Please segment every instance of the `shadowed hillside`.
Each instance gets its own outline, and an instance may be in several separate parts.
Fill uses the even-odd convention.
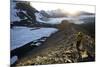
[[[58,25],[59,31],[54,34],[46,40],[47,41],[43,43],[42,46],[38,47],[35,49],[34,49],[28,53],[27,52],[26,56],[23,57],[25,58],[20,59],[16,64],[17,66],[22,65],[33,65],[48,64],[57,63],[55,64],[62,63],[74,63],[79,62],[94,61],[95,59],[95,43],[94,38],[90,38],[92,37],[90,36],[85,33],[84,33],[82,29],[81,30],[76,28],[75,24],[72,24],[65,20],[63,20],[61,25]]]

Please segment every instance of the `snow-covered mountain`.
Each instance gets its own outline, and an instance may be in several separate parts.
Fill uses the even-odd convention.
[[[25,1],[19,2],[21,1],[11,1],[11,24],[16,26],[17,25],[23,25],[21,26],[25,25],[34,24],[38,22],[42,22],[48,19],[40,13],[42,12],[40,12],[30,5],[30,2]]]
[[[81,11],[77,13],[80,15],[95,15],[95,13],[92,13],[84,11]]]
[[[39,11],[43,16],[49,18],[51,16],[46,12],[48,11],[42,10],[40,11]]]
[[[11,17],[10,20],[11,18],[11,22],[18,21],[22,20],[17,16],[17,12],[18,14],[19,10],[15,9],[16,5],[16,2],[11,2],[11,15],[10,13]]]
[[[43,23],[48,20],[48,18],[43,16],[41,13],[37,12],[35,13],[36,19],[38,22],[41,22]]]
[[[95,13],[85,12],[86,11],[81,11],[77,13],[77,17],[80,18],[78,19],[84,21],[86,23],[91,22],[95,22]]]

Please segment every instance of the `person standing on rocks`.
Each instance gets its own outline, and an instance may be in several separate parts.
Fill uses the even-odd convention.
[[[83,36],[82,32],[78,32],[77,37],[76,48],[77,50],[79,55],[79,59],[81,59],[80,48],[79,48],[83,38]]]

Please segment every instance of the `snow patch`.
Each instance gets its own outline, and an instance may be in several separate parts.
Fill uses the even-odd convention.
[[[42,44],[39,42],[38,42],[34,45],[39,46]]]
[[[18,57],[17,56],[13,56],[10,61],[12,65],[13,64],[18,60]]]
[[[35,14],[36,18],[37,21],[40,22],[45,22],[40,19],[43,18],[43,15],[39,13],[36,12]]]
[[[19,10],[15,9],[16,5],[16,2],[11,2],[11,22],[18,21],[22,20],[17,16],[17,12],[19,12]]]
[[[49,36],[59,30],[55,28],[43,28],[32,30],[31,29],[33,28],[23,27],[13,27],[15,28],[11,29],[11,50],[18,48],[32,41],[40,39],[43,37],[49,37]]]

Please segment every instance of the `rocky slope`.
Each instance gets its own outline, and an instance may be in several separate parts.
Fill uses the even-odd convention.
[[[45,14],[46,13],[39,11],[33,7],[31,6],[30,2],[26,1],[16,1],[12,0],[11,3],[11,14],[10,12],[11,16],[11,22],[10,20],[11,24],[11,28],[14,26],[29,26],[27,27],[37,25],[42,23],[38,23],[40,22],[43,22],[45,20],[46,21],[47,20],[47,16],[43,14]],[[44,24],[43,23],[43,25],[44,25]]]
[[[15,66],[31,65],[35,65],[48,64],[53,64],[68,63],[84,62],[93,61],[95,61],[95,42],[94,38],[91,37],[84,32],[86,31],[82,31],[84,30],[75,26],[77,25],[73,24],[72,24],[67,21],[62,21],[62,24],[61,24],[56,27],[60,30],[58,32],[54,34],[45,41],[47,42],[45,42],[40,46],[27,53],[27,54],[19,59],[15,64]]]

